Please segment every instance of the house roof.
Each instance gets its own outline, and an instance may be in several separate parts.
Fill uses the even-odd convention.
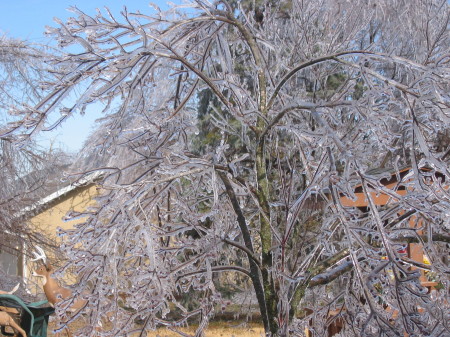
[[[31,205],[24,208],[19,212],[18,217],[28,217],[33,215],[45,208],[46,206],[63,197],[75,190],[81,188],[94,184],[103,176],[103,171],[95,171],[81,178],[74,181],[50,194],[42,198],[36,202]]]
[[[403,183],[409,179],[408,176],[412,170],[412,167],[406,166],[397,170],[392,168],[378,168],[367,171],[366,174],[379,178],[379,183],[386,187],[396,191],[397,195],[404,195],[408,193],[404,184]],[[360,183],[354,186],[354,190],[355,198],[353,199],[341,193],[341,201],[344,206],[351,207],[365,207],[369,204],[363,191],[362,185]],[[392,198],[381,191],[380,193],[375,193],[372,197],[376,205],[384,205]],[[440,178],[445,182],[445,175],[440,172],[436,171],[429,167],[424,166],[418,169],[422,172],[429,172],[433,174],[438,178]]]

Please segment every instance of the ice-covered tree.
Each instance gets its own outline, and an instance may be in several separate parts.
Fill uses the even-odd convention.
[[[438,144],[449,128],[449,6],[446,0],[419,1],[415,0],[340,1],[334,0],[257,1],[257,9],[248,2],[196,0],[165,11],[155,9],[114,15],[107,10],[91,15],[74,7],[75,17],[48,31],[67,52],[52,59],[57,81],[45,84],[46,96],[32,108],[18,105],[13,112],[23,118],[13,134],[23,140],[25,134],[41,129],[46,119],[83,112],[88,103],[101,102],[105,105],[102,126],[91,140],[90,148],[105,155],[103,193],[87,221],[66,234],[64,248],[80,278],[75,290],[87,298],[90,323],[82,333],[89,336],[99,320],[110,320],[104,326],[104,334],[118,336],[137,329],[144,331],[164,324],[175,330],[186,322],[198,322],[197,336],[207,325],[209,319],[227,303],[219,289],[224,275],[242,275],[251,284],[267,335],[303,335],[306,326],[322,337],[331,319],[345,320],[343,336],[384,336],[423,335],[442,336],[450,333],[448,322],[449,265],[445,258],[449,237],[448,144]],[[409,242],[421,243],[430,264],[414,261],[401,254]],[[430,295],[419,281],[420,269],[430,272],[442,288]],[[366,207],[346,207],[344,200],[355,200],[357,192],[367,199]],[[390,197],[382,207],[375,204],[379,195]],[[387,187],[384,181],[398,181],[397,187]]]
[[[0,178],[2,182],[0,189],[0,220],[1,224],[0,243],[0,250],[15,254],[21,254],[26,246],[38,244],[49,249],[54,243],[48,241],[39,235],[38,231],[30,229],[26,222],[27,216],[25,209],[53,191],[55,178],[58,180],[62,177],[56,177],[60,173],[57,169],[68,162],[68,157],[58,150],[52,149],[45,149],[32,142],[19,146],[10,140],[8,131],[14,132],[17,120],[22,118],[14,115],[12,106],[20,104],[32,107],[41,99],[42,92],[39,85],[52,77],[45,63],[48,52],[48,48],[0,35],[0,119],[1,123],[0,152]],[[24,126],[20,122],[18,126]]]

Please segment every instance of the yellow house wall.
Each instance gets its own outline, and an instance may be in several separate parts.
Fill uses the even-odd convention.
[[[97,185],[91,185],[77,188],[65,195],[52,202],[42,211],[29,219],[29,223],[33,230],[52,238],[56,246],[61,244],[61,238],[57,236],[58,227],[65,230],[72,229],[76,224],[84,222],[85,217],[67,221],[63,219],[69,211],[81,212],[96,204],[94,198],[99,194]],[[32,271],[38,267],[36,262],[26,261],[25,266],[24,275],[29,279],[28,287],[34,294],[42,292],[42,280],[32,276]],[[72,283],[73,281],[68,278],[64,278],[63,283]],[[47,254],[51,262],[54,257]]]
[[[98,190],[96,185],[92,185],[86,187],[75,189],[60,199],[48,208],[30,219],[30,223],[34,228],[45,231],[48,235],[53,236],[57,243],[58,241],[56,234],[59,227],[63,229],[71,229],[76,224],[83,222],[85,218],[74,219],[76,220],[64,221],[63,219],[69,211],[81,212],[86,210],[90,206],[96,204],[94,199],[98,194]]]

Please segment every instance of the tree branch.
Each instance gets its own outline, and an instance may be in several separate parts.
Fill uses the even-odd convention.
[[[223,238],[225,239],[221,239],[226,243],[229,244],[245,252],[248,256],[252,258],[255,263],[257,263],[258,267],[261,268],[261,263],[257,257],[247,248],[234,241]]]
[[[335,268],[330,270],[330,271],[319,274],[318,274],[310,279],[308,286],[311,288],[316,286],[328,284],[340,276],[353,269],[353,263],[351,260],[343,263]]]
[[[384,82],[396,88],[417,98],[421,95],[417,93],[412,91],[406,86],[400,83],[386,77],[385,77],[369,68],[349,62],[344,61],[335,57],[333,59],[337,62],[349,66],[353,68],[360,69],[374,77],[375,77]]]
[[[428,236],[426,235],[417,235],[413,236],[405,235],[406,236],[397,237],[391,240],[399,242],[415,243],[428,242]],[[441,234],[432,234],[432,241],[437,242],[441,242],[450,243],[450,237],[449,235]]]
[[[342,105],[346,105],[348,106],[353,104],[352,102],[348,101],[338,101],[340,102],[335,102],[317,105],[312,103],[304,102],[296,104],[294,104],[286,108],[276,115],[269,123],[265,129],[262,133],[260,137],[263,138],[277,122],[283,118],[289,111],[296,110],[303,110],[301,109],[307,110],[328,107],[334,107]]]
[[[349,255],[349,248],[346,248],[335,254],[335,255],[328,258],[320,262],[320,263],[309,270],[310,273],[313,277],[321,273],[328,268],[332,266],[341,260]]]
[[[291,78],[298,72],[301,70],[316,64],[331,60],[333,60],[337,57],[346,55],[357,54],[371,54],[371,52],[360,50],[355,51],[346,51],[338,53],[327,55],[313,60],[307,61],[295,67],[280,80],[268,102],[267,107],[268,111],[272,107],[277,97],[279,92],[286,82]]]
[[[361,54],[386,58],[396,61],[400,63],[405,63],[419,69],[424,70],[423,65],[407,60],[403,58],[380,53],[373,52],[365,50],[355,50],[351,51],[345,51],[337,53],[324,56],[313,60],[307,61],[299,65],[292,69],[289,73],[284,76],[276,87],[267,105],[268,110],[272,107],[277,96],[279,92],[286,82],[298,72],[301,70],[316,64],[331,60],[333,60],[345,64],[347,63],[337,58],[343,56],[355,54]],[[355,66],[356,65],[348,64],[347,65]],[[416,95],[415,92],[411,94]]]
[[[416,208],[411,210],[403,214],[396,219],[391,222],[387,224],[386,225],[385,227],[389,229],[390,228],[396,225],[402,221],[406,219],[417,212]]]
[[[219,171],[217,172],[223,182],[227,193],[237,217],[237,221],[243,237],[246,248],[252,253],[254,252],[251,236],[247,226],[247,224],[238,200],[226,173]],[[269,327],[269,319],[263,285],[260,275],[260,270],[258,265],[253,258],[253,254],[247,254],[250,267],[250,275],[258,302],[266,331]]]
[[[251,276],[250,272],[246,269],[242,267],[236,266],[214,266],[216,267],[211,267],[212,272],[231,271],[236,271],[244,274],[251,278]],[[203,269],[199,270],[188,273],[178,276],[177,280],[175,281],[177,282],[181,279],[186,277],[198,274],[206,273],[208,269]]]

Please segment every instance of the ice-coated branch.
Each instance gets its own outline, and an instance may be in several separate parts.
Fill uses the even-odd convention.
[[[237,217],[237,221],[244,240],[245,246],[249,252],[247,253],[250,266],[250,275],[262,315],[263,321],[266,328],[268,329],[269,325],[269,319],[265,302],[263,285],[260,276],[260,271],[258,265],[255,261],[252,254],[253,250],[253,241],[251,236],[244,216],[238,200],[231,184],[226,174],[222,172],[217,172],[225,186],[226,191]]]
[[[216,267],[211,267],[211,270],[214,272],[232,271],[236,271],[246,275],[251,278],[250,272],[246,269],[238,266],[214,266]],[[183,278],[186,277],[193,276],[191,275],[203,274],[207,273],[207,269],[201,269],[203,270],[199,270],[184,274],[179,276],[177,280],[178,281]]]
[[[261,266],[261,264],[259,260],[249,249],[234,241],[229,240],[225,238],[224,237],[223,241],[228,244],[237,248],[243,251],[249,256],[251,257],[253,261],[257,263],[260,268]]]
[[[48,30],[62,49],[48,59],[51,72],[38,87],[39,99],[10,106],[12,122],[1,129],[16,140],[69,121],[74,113],[89,113],[88,105],[101,104],[101,125],[88,140],[72,171],[78,176],[104,168],[95,202],[88,209],[68,214],[64,219],[79,219],[75,228],[63,232],[62,250],[69,259],[62,272],[79,274],[73,293],[86,292],[88,321],[80,334],[91,337],[99,320],[110,328],[109,335],[124,335],[135,330],[145,334],[163,324],[173,329],[196,319],[199,336],[225,295],[240,289],[244,298],[256,298],[266,336],[303,335],[306,327],[318,335],[325,335],[339,316],[345,323],[340,334],[347,336],[427,335],[436,337],[447,328],[442,318],[448,310],[448,216],[450,212],[448,145],[450,137],[448,57],[450,45],[447,31],[450,8],[446,0],[410,1],[380,0],[376,2],[323,0],[295,1],[191,1],[162,12],[159,8],[132,13],[125,9],[119,16],[108,10],[93,15],[74,9],[76,16]],[[18,194],[8,183],[26,174],[7,175],[1,205],[11,205]],[[445,288],[428,295],[420,284],[433,281]],[[424,274],[424,253],[431,264]],[[13,152],[4,151],[5,162]],[[0,211],[4,219],[10,219],[7,212]]]

